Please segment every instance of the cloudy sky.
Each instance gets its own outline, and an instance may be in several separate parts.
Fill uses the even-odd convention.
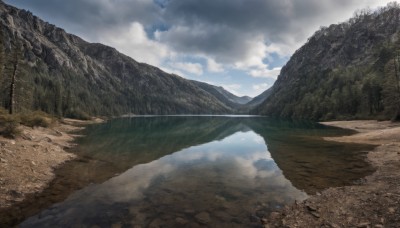
[[[123,53],[130,56],[136,60],[154,65],[168,72],[177,74],[183,77],[222,86],[235,94],[255,96],[272,86],[282,67],[294,52],[298,48],[320,27],[344,21],[351,17],[357,9],[374,8],[385,5],[391,0],[248,0],[66,0],[5,0],[9,4],[29,10],[39,17],[91,42],[100,42],[114,47]]]

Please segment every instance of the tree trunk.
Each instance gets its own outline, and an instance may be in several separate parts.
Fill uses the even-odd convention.
[[[9,114],[14,114],[15,112],[15,90],[16,78],[18,66],[18,58],[16,54],[14,65],[13,63],[13,72],[11,80],[10,93],[10,99]]]

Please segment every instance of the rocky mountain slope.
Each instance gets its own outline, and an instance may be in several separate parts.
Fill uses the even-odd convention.
[[[272,88],[270,88],[268,89],[262,93],[255,97],[250,101],[246,104],[247,106],[251,108],[251,107],[255,108],[254,107],[259,105],[263,102],[270,96],[272,92]]]
[[[9,107],[10,76],[13,64],[18,59],[18,70],[16,88],[16,110],[37,109],[62,116],[77,117],[83,117],[87,115],[116,115],[128,113],[141,114],[220,114],[233,112],[230,104],[225,104],[211,94],[195,84],[176,75],[166,73],[155,67],[137,62],[131,58],[120,53],[113,48],[97,43],[89,43],[78,37],[67,33],[62,29],[43,21],[29,12],[9,6],[0,1],[1,46],[4,50],[0,54],[3,67],[3,71],[0,75],[0,102],[3,107]]]
[[[244,107],[245,104],[252,100],[252,98],[247,96],[244,96],[240,97],[233,94],[223,88],[223,87],[211,85],[203,82],[195,81],[191,81],[192,83],[201,88],[207,92],[211,94],[224,104],[231,108],[235,110],[241,107]]]
[[[400,47],[400,6],[396,3],[390,3],[385,7],[373,12],[366,10],[357,12],[354,17],[344,23],[323,27],[312,36],[305,45],[295,52],[289,61],[283,68],[280,75],[272,88],[272,92],[265,101],[253,110],[254,113],[286,118],[329,119],[375,118],[384,119],[397,119],[400,115],[400,104],[399,73],[400,59],[399,55]]]

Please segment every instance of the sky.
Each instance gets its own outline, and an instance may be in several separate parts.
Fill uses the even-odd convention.
[[[113,47],[136,60],[156,66],[169,73],[173,73],[189,79],[201,81],[220,86],[239,96],[247,95],[253,97],[261,93],[273,85],[282,68],[294,52],[305,43],[310,36],[322,26],[343,22],[352,17],[356,10],[368,8],[374,9],[387,4],[391,0],[194,0],[29,0],[5,0],[8,4],[31,11],[35,15],[71,33],[79,36],[90,42],[99,42]]]

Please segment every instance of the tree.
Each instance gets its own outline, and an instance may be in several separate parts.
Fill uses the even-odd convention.
[[[392,119],[392,121],[400,119],[400,74],[399,70],[400,60],[399,53],[386,65],[385,70],[386,80],[384,84],[383,91],[384,98],[385,112],[388,117]]]
[[[12,65],[12,73],[11,78],[10,91],[9,100],[10,98],[9,114],[14,114],[15,112],[15,96],[16,80],[18,68],[19,59],[18,54],[18,50],[15,50],[14,53]]]
[[[1,26],[0,29],[0,84],[3,85],[5,84],[4,81],[5,80],[4,73],[5,55],[4,52],[4,39],[3,30],[3,26]],[[1,89],[0,93],[0,97],[2,97],[3,91],[4,88],[0,88]]]
[[[17,99],[21,101],[26,100],[33,99],[27,93],[29,84],[23,81],[24,80],[22,76],[24,71],[23,66],[21,66],[23,58],[22,53],[22,46],[20,42],[16,39],[17,34],[15,34],[14,43],[10,45],[10,48],[6,51],[3,44],[4,40],[4,35],[2,30],[0,39],[1,39],[1,55],[1,70],[2,68],[1,76],[1,80],[0,97],[2,97],[2,105],[8,110],[10,114],[14,114],[16,111],[17,103]]]

